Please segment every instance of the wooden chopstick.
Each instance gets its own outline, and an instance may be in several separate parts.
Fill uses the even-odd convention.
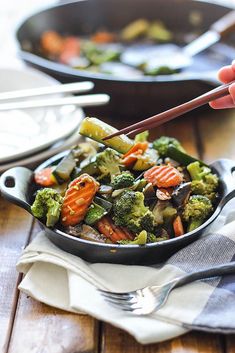
[[[206,104],[215,99],[217,99],[227,95],[229,92],[229,87],[234,81],[220,86],[214,89],[207,92],[206,93],[180,105],[170,109],[139,122],[127,127],[120,130],[110,135],[106,136],[103,140],[106,140],[119,135],[124,134],[131,133],[136,134],[141,132],[147,129],[156,127],[169,121],[188,112],[205,104]]]

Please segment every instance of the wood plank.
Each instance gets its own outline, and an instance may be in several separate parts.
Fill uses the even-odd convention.
[[[14,315],[15,305],[17,301],[17,293],[16,288],[18,276],[15,266],[17,260],[21,252],[27,241],[30,231],[32,223],[32,218],[27,213],[27,212],[20,208],[11,204],[2,198],[0,198],[0,256],[1,260],[0,273],[0,351],[3,352],[7,344]]]
[[[196,125],[197,115],[193,114],[194,115],[188,115],[172,121],[168,123],[164,126],[165,131],[164,131],[167,136],[175,137],[176,138],[180,141],[187,152],[188,153],[198,157],[199,152],[198,149],[198,144],[196,130]]]
[[[18,304],[9,347],[9,353],[21,353],[24,346],[24,353],[49,352],[57,353],[84,352],[97,352],[98,342],[98,322],[94,319],[85,315],[79,315],[70,313],[50,307],[26,296],[24,293],[20,293]],[[36,222],[32,234],[32,238],[38,233],[39,227]]]
[[[226,353],[235,353],[235,335],[229,335],[224,337],[226,337]]]
[[[199,119],[199,128],[203,145],[203,156],[205,161],[210,162],[216,159],[223,158],[228,158],[235,159],[235,145],[234,141],[235,131],[235,110],[223,110],[221,111],[212,111],[206,115],[202,115]]]
[[[175,339],[156,344],[147,345],[143,346],[136,342],[135,339],[128,334],[123,331],[113,327],[113,326],[106,324],[104,327],[104,331],[102,343],[102,353],[180,353],[223,353],[222,344],[221,344],[219,335],[208,334],[204,333],[195,332],[189,333]]]
[[[37,353],[35,352],[47,353],[54,352],[52,353],[91,352],[97,352],[97,347],[98,327],[97,322],[88,316],[82,315],[77,315],[53,308],[29,298],[24,294],[20,294],[11,340],[8,353],[22,353],[22,346],[24,353]]]

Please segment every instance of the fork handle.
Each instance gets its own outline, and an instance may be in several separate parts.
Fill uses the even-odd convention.
[[[220,265],[196,272],[191,273],[187,275],[181,277],[175,280],[174,288],[175,287],[179,287],[191,282],[198,280],[207,278],[214,277],[231,274],[235,273],[235,263],[233,260],[233,262]]]

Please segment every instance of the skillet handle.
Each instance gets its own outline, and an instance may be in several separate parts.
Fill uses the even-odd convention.
[[[221,159],[210,165],[214,168],[215,168],[219,175],[222,186],[223,192],[223,196],[221,200],[219,205],[222,209],[228,201],[229,202],[234,196],[235,198],[235,174],[233,177],[233,173],[235,170],[235,161],[227,159]]]
[[[31,213],[30,205],[28,201],[29,189],[29,185],[30,187],[33,177],[33,173],[30,169],[23,167],[15,167],[8,170],[3,173],[0,179],[0,190],[3,196],[9,201],[23,208]]]

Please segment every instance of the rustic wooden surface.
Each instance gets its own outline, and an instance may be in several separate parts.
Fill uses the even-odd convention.
[[[191,332],[178,338],[162,343],[152,345],[142,346],[126,333],[107,324],[98,321],[88,316],[76,315],[52,308],[36,301],[19,292],[17,286],[21,279],[21,274],[16,273],[15,266],[16,262],[22,250],[36,234],[39,227],[25,211],[9,203],[1,198],[0,203],[0,331],[0,353],[77,353],[81,352],[94,353],[200,353],[204,352],[211,353],[235,353],[235,336],[231,335],[226,336],[196,332]],[[222,157],[230,158],[235,160],[235,146],[234,142],[235,130],[235,110],[216,112],[199,112],[173,122],[152,132],[152,137],[165,134],[179,138],[190,153],[197,155],[209,162]],[[121,123],[114,122],[117,126]]]

